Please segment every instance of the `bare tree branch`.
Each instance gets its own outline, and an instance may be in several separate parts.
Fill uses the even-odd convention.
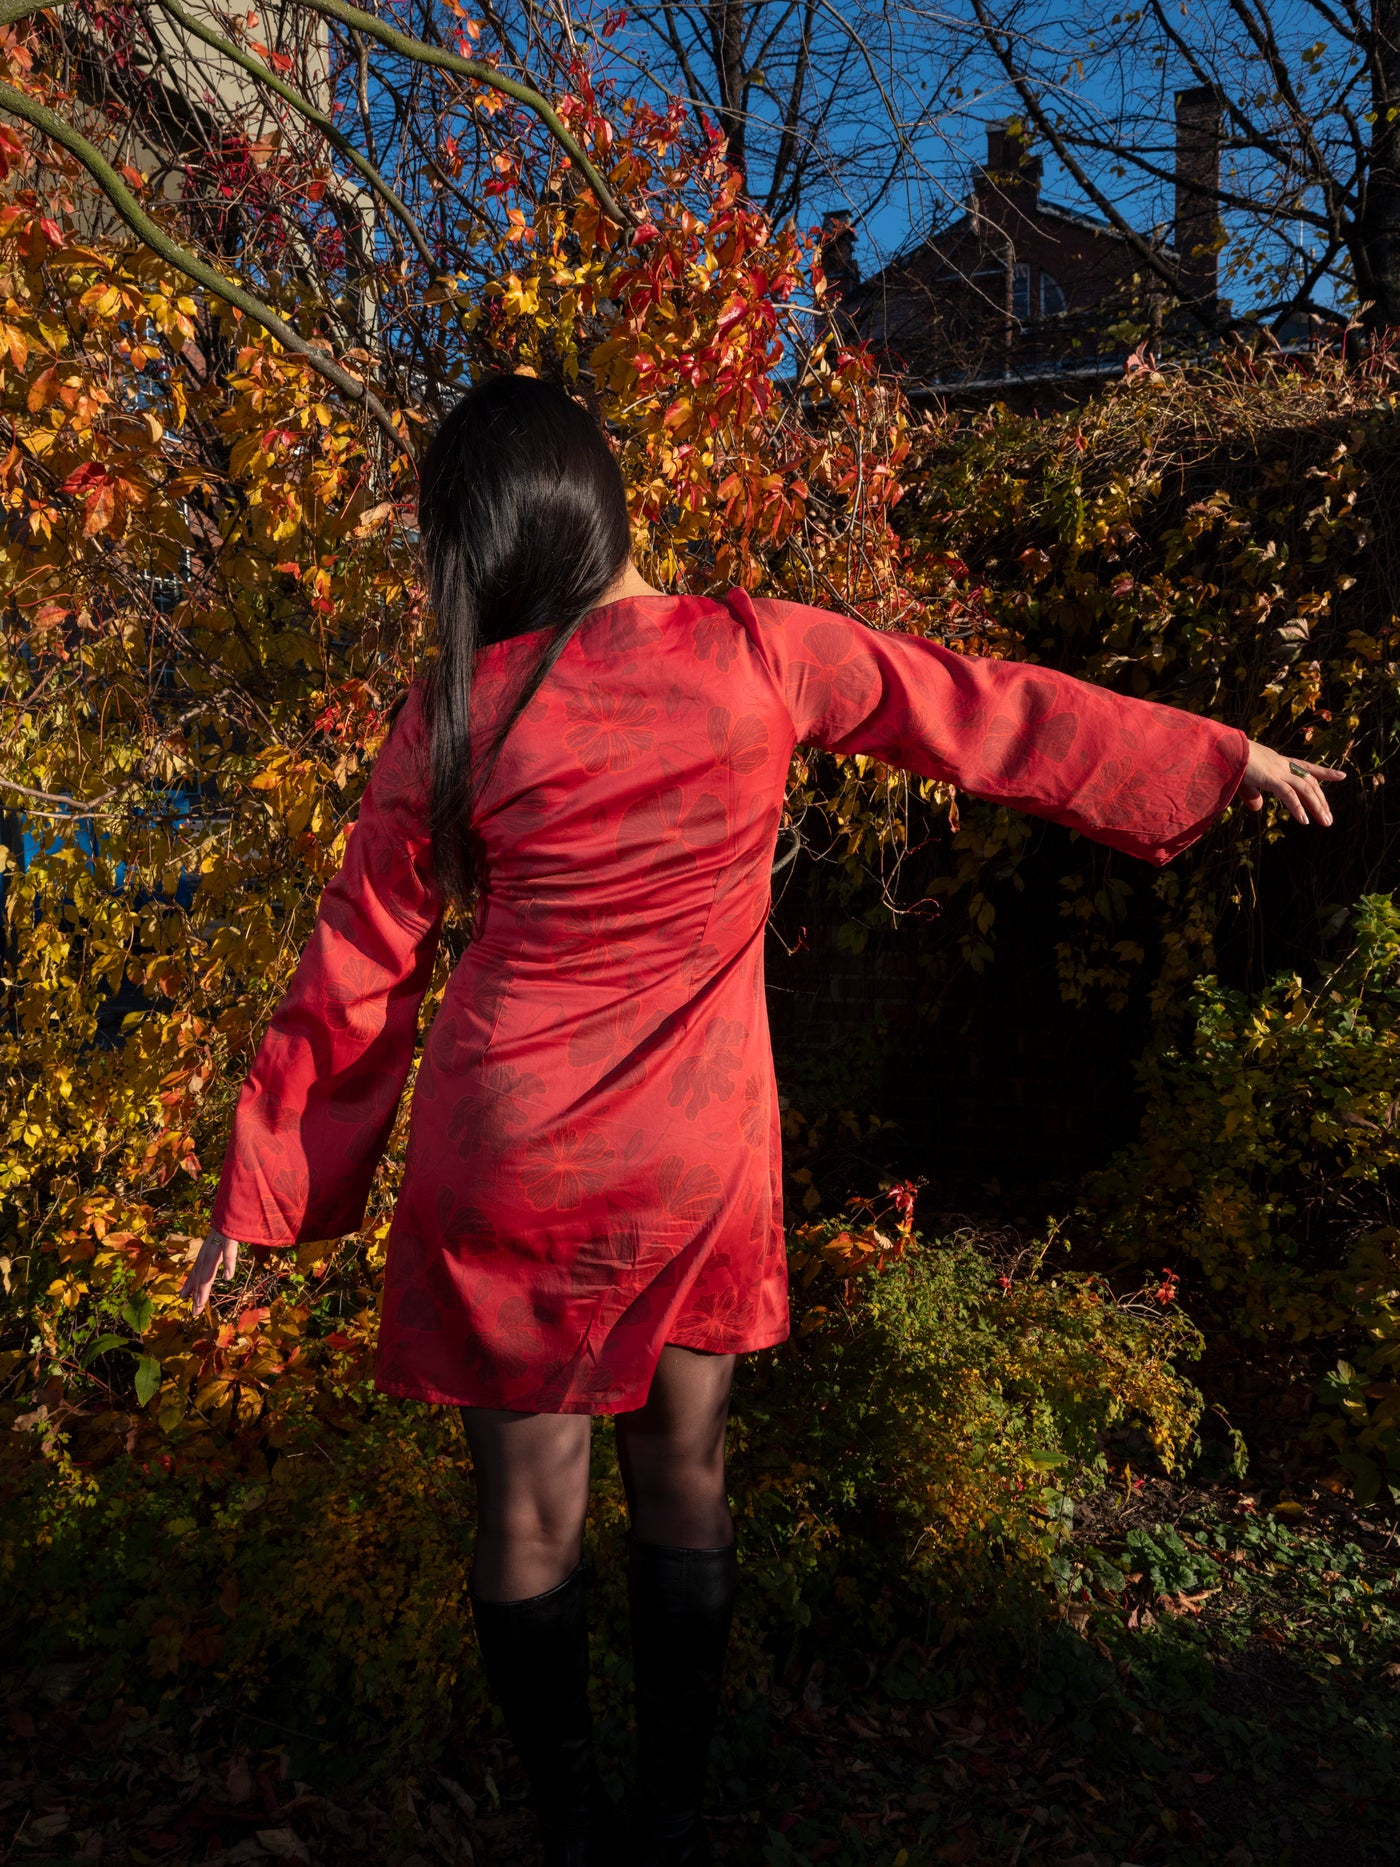
[[[362,175],[372,190],[404,226],[424,262],[436,273],[435,258],[412,212],[374,166],[336,127],[329,116],[250,54],[187,12],[178,0],[154,0],[185,30],[237,65],[313,124],[333,147]]]
[[[1207,308],[1187,286],[1179,269],[1168,261],[1164,253],[1127,220],[1109,196],[1095,184],[1045,110],[1040,98],[1012,57],[1010,37],[990,19],[984,0],[971,0],[990,49],[998,59],[1029,116],[1074,180],[1148,269],[1209,328],[1217,328],[1219,321],[1212,306]]]
[[[526,106],[537,116],[579,170],[607,216],[619,225],[636,225],[636,217],[616,200],[600,173],[545,98],[532,87],[510,77],[486,62],[466,59],[408,35],[341,0],[301,0],[307,8],[375,39],[412,61],[444,69],[500,91]]]
[[[224,302],[243,312],[354,402],[361,403],[398,450],[412,454],[400,426],[363,380],[341,367],[295,330],[285,319],[241,285],[215,269],[170,236],[140,206],[123,177],[75,127],[41,102],[0,80],[0,108],[21,119],[64,148],[89,172],[113,207],[141,241],[168,264]]]

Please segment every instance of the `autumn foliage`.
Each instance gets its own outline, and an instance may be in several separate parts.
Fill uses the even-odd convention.
[[[239,1288],[197,1322],[176,1294],[207,1207],[237,1080],[294,963],[397,695],[422,662],[426,627],[413,547],[411,458],[263,332],[109,232],[85,176],[6,130],[2,254],[6,636],[6,1010],[0,1052],[4,1192],[6,1573],[55,1637],[140,1662],[156,1683],[213,1666],[228,1680],[265,1684],[273,1656],[299,1664],[305,1703],[347,1702],[413,1739],[463,1669],[460,1599],[462,1543],[423,1533],[465,1481],[452,1421],[400,1420],[372,1403],[366,1381],[399,1142],[390,1147],[365,1235],[312,1248],[275,1267],[250,1256]],[[640,110],[616,127],[582,94],[563,111],[606,161],[642,223],[627,239],[586,200],[531,199],[508,137],[487,156],[501,226],[471,291],[440,277],[425,292],[417,338],[454,347],[456,366],[549,369],[584,387],[615,434],[631,483],[640,556],[654,575],[706,587],[775,582],[881,613],[896,551],[887,518],[905,445],[903,417],[866,360],[795,324],[791,300],[821,294],[810,239],[773,231],[739,200],[719,150]],[[2,44],[9,78],[49,96],[55,83],[12,33]],[[249,171],[276,249],[289,172]],[[776,381],[786,331],[801,336],[801,382]],[[308,1596],[341,1604],[302,1638]],[[98,1588],[85,1587],[96,1534],[105,1551]],[[309,1455],[323,1482],[285,1488]],[[431,1006],[465,935],[449,936]],[[404,407],[402,433],[421,429],[425,410]]]
[[[635,218],[613,222],[525,121],[483,90],[470,146],[445,133],[435,155],[447,180],[478,190],[468,263],[385,263],[378,322],[351,345],[333,302],[339,249],[316,214],[298,230],[289,202],[319,204],[329,183],[315,166],[240,148],[220,172],[288,269],[266,287],[303,336],[374,382],[393,410],[392,435],[290,350],[112,229],[82,172],[24,131],[0,131],[0,415],[2,419],[5,967],[0,1049],[1,1480],[8,1506],[0,1553],[13,1598],[38,1625],[166,1688],[209,1671],[252,1692],[295,1675],[314,1715],[431,1733],[449,1697],[473,1703],[460,1570],[471,1495],[453,1419],[375,1401],[367,1377],[403,1124],[386,1153],[363,1234],[244,1263],[238,1286],[197,1322],[176,1294],[203,1226],[240,1075],[289,976],[396,700],[430,642],[414,547],[412,448],[453,381],[488,368],[526,369],[574,383],[608,425],[626,470],[640,566],[656,582],[698,591],[757,586],[990,653],[1028,655],[1379,766],[1395,663],[1393,624],[1361,627],[1342,597],[1370,520],[1338,422],[1373,420],[1393,391],[1378,376],[1353,416],[1340,378],[1268,384],[1279,428],[1312,424],[1307,518],[1283,465],[1256,489],[1200,490],[1181,464],[1226,403],[1243,429],[1255,390],[1236,377],[1192,397],[1124,390],[1059,423],[917,421],[868,355],[838,341],[810,231],[769,226],[742,197],[717,143],[595,86],[579,67],[558,110]],[[883,1637],[913,1599],[968,1603],[1052,1580],[1077,1494],[1105,1480],[1114,1446],[1169,1465],[1190,1450],[1199,1402],[1175,1361],[1198,1345],[1137,1191],[1118,1222],[1151,1274],[1127,1296],[1043,1253],[921,1236],[902,1183],[888,1200],[828,1213],[799,1193],[793,1342],[750,1375],[736,1410],[736,1486],[773,1618]],[[1028,846],[1025,822],[861,759],[795,760],[787,832],[827,847],[851,925],[879,925],[904,856],[925,864],[909,885],[942,905],[934,968],[992,963],[997,911]],[[1229,923],[1240,875],[1278,835],[1237,825],[1179,873],[1130,882],[1100,854],[1067,853],[1060,965],[1069,994],[1151,992],[1168,1021]],[[49,97],[60,87],[38,29],[0,34],[8,81]],[[450,926],[423,1014],[430,1018],[466,931]],[[286,257],[305,250],[329,283],[319,300]],[[604,1482],[596,1534],[617,1533],[618,1489]],[[756,1624],[746,1650],[754,1677],[766,1663]],[[1148,1087],[1177,1095],[1172,1063]]]
[[[254,1419],[311,1374],[305,1311],[267,1302],[256,1266],[246,1303],[195,1327],[173,1298],[189,1243],[202,1229],[232,1092],[304,939],[395,697],[421,663],[427,636],[414,552],[412,464],[310,369],[232,311],[192,296],[140,247],[83,236],[97,209],[78,172],[40,190],[24,144],[14,139],[3,224],[7,535],[3,549],[11,599],[6,675],[14,722],[6,778],[24,817],[9,854],[7,905],[15,963],[4,1055],[9,1261],[15,1278],[44,1277],[54,1318],[79,1318],[112,1280],[146,1304],[134,1394],[130,1354],[81,1353],[82,1383],[106,1382],[119,1419],[132,1399],[164,1434],[189,1417],[220,1427]],[[775,379],[795,293],[820,294],[810,239],[773,230],[741,202],[717,147],[686,147],[679,122],[638,110],[617,130],[580,96],[563,109],[646,219],[628,239],[586,201],[541,200],[527,220],[516,171],[493,276],[471,295],[439,285],[424,312],[471,367],[547,368],[587,384],[628,468],[641,560],[656,576],[707,587],[778,583],[880,613],[888,605],[895,548],[888,520],[907,439],[898,407],[865,358],[807,334],[798,383]],[[372,1329],[374,1275],[397,1170],[390,1152],[365,1249],[313,1253],[314,1279],[334,1276],[336,1321],[314,1360],[361,1364]],[[12,74],[34,81],[26,51],[10,44]],[[464,936],[449,938],[429,1009]]]

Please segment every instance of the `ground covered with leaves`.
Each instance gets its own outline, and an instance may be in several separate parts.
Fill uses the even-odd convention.
[[[1062,1612],[1038,1629],[949,1635],[940,1623],[902,1633],[880,1654],[832,1644],[817,1658],[803,1642],[774,1661],[766,1691],[746,1684],[733,1694],[714,1764],[712,1826],[719,1860],[779,1867],[792,1863],[1054,1862],[1066,1867],[1115,1867],[1135,1861],[1353,1867],[1393,1860],[1400,1799],[1400,1591],[1389,1524],[1326,1499],[1268,1499],[1235,1483],[1199,1489],[1152,1479],[1098,1497],[1069,1545],[1070,1577]],[[179,1863],[260,1861],[529,1864],[534,1858],[522,1774],[488,1715],[460,1732],[431,1769],[385,1768],[388,1740],[350,1751],[192,1689],[159,1698],[93,1697],[94,1663],[56,1662],[2,1675],[8,1742],[0,1800],[10,1860]],[[606,1661],[599,1687],[601,1752],[616,1791],[626,1778],[625,1680]]]

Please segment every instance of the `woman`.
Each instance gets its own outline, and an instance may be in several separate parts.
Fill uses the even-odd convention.
[[[403,1181],[391,1229],[376,1377],[382,1391],[462,1407],[480,1500],[469,1592],[486,1672],[528,1773],[550,1863],[612,1859],[591,1745],[583,1548],[592,1414],[613,1413],[630,1518],[628,1560],[639,1765],[631,1847],[649,1867],[709,1860],[699,1808],[735,1589],[734,1528],[725,1494],[724,1437],[734,1359],[788,1336],[778,1110],[765,1012],[763,950],[771,868],[793,745],[862,753],[1049,818],[1161,864],[1204,832],[1239,789],[1254,809],[1271,793],[1301,822],[1330,822],[1321,783],[1342,774],[1283,758],[1223,725],[1029,666],[957,655],[935,643],[782,601],[664,595],[631,565],[623,481],[599,427],[561,389],[513,375],[474,388],[444,422],[422,464],[421,531],[438,632],[436,659],[411,688],[374,768],[344,860],[241,1093],[209,1233],[184,1288],[199,1311],[242,1245],[282,1246],[355,1232],[406,1078],[445,903],[476,895],[473,935],[427,1036],[415,1085]]]

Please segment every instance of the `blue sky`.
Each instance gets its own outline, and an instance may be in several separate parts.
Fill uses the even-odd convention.
[[[832,176],[808,186],[799,218],[806,223],[844,198],[860,215],[858,256],[866,273],[953,211],[968,191],[971,169],[985,154],[985,123],[1020,113],[1021,102],[977,30],[970,0],[952,0],[937,12],[921,0],[894,9],[871,0],[838,11],[834,0],[822,0],[825,36],[818,49],[835,71],[849,42],[843,23],[860,24],[871,54],[848,53],[821,129],[832,156]],[[1178,0],[1162,15],[1181,45],[1153,49],[1144,11],[1113,11],[1112,0],[1000,0],[1016,7],[1045,98],[1092,133],[1122,140],[1170,169],[1172,95],[1207,71],[1225,84],[1272,139],[1286,141],[1295,134],[1243,25],[1219,0]],[[1308,128],[1340,172],[1350,160],[1345,100],[1356,119],[1365,107],[1364,72],[1321,10],[1326,0],[1245,0],[1266,11]],[[1131,224],[1145,230],[1170,223],[1171,184],[1131,172],[1117,174],[1110,154],[1087,151],[1082,157],[1093,183],[1112,195]],[[1230,277],[1252,236],[1258,258],[1277,266],[1287,244],[1284,224],[1259,243],[1257,222],[1227,214],[1226,288],[1241,307],[1269,294],[1268,265]],[[1277,205],[1287,182],[1280,167],[1243,148],[1226,154],[1227,181],[1245,193]],[[645,54],[646,31],[634,20],[603,41],[623,81],[642,88],[661,66]],[[1049,148],[1041,145],[1048,197],[1097,216],[1098,210]],[[913,131],[901,163],[886,101]],[[880,186],[882,167],[895,175]]]

